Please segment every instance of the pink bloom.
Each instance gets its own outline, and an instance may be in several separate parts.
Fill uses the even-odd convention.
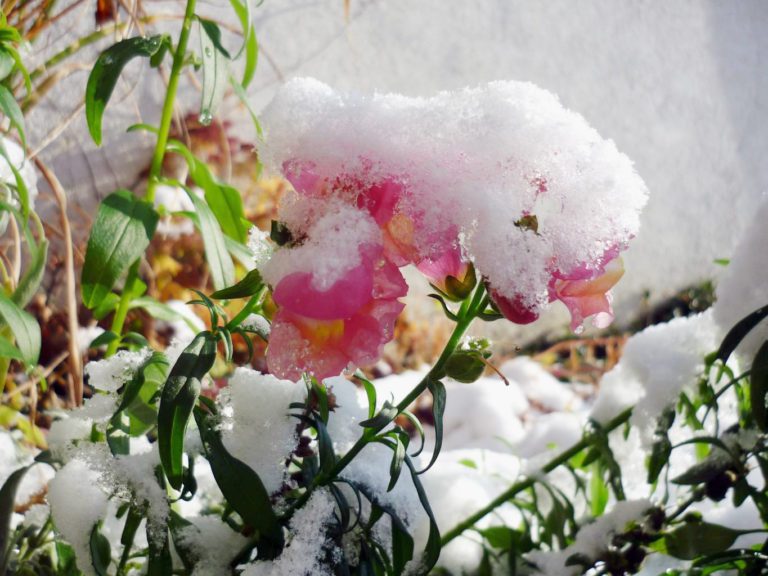
[[[602,274],[590,279],[565,280],[555,279],[552,289],[552,297],[563,302],[571,312],[571,329],[578,330],[587,317],[593,316],[593,325],[599,328],[606,328],[614,319],[610,290],[623,276],[624,270],[621,258],[616,258],[606,265]]]
[[[516,324],[528,324],[533,322],[538,319],[539,313],[536,309],[525,304],[521,295],[514,295],[508,298],[497,291],[493,289],[489,289],[490,296],[498,308],[501,314],[507,319]]]
[[[275,286],[273,298],[279,309],[273,321],[269,347],[267,351],[267,364],[271,372],[281,378],[298,379],[303,372],[309,372],[320,378],[336,375],[351,365],[364,365],[373,363],[380,357],[382,346],[393,337],[395,319],[405,306],[396,299],[406,294],[408,288],[397,267],[383,257],[381,246],[367,245],[361,247],[362,264],[350,270],[326,291],[317,290],[312,286],[313,275],[309,273],[293,273],[285,277]]]
[[[437,258],[426,258],[417,264],[417,268],[427,277],[430,282],[442,292],[459,300],[466,297],[475,285],[474,269],[470,263],[463,260],[461,254],[461,250],[457,244],[453,244]]]

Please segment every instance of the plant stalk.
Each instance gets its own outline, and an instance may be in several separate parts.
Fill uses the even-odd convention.
[[[445,546],[465,531],[473,527],[478,521],[515,497],[519,493],[532,487],[538,480],[538,476],[530,476],[515,483],[488,504],[442,535],[441,546]],[[541,468],[540,474],[548,474],[566,462],[591,445],[592,437],[586,436],[580,441],[551,460]],[[633,408],[629,408],[603,426],[603,430],[608,433],[621,426],[629,420]]]
[[[196,0],[187,0],[183,23],[174,55],[169,81],[163,106],[162,115],[148,180],[148,185],[145,198],[150,203],[154,203],[155,188],[160,177],[171,125],[176,94],[185,56],[195,10]],[[120,337],[126,316],[129,309],[132,292],[131,288],[138,277],[139,259],[130,268],[117,310],[113,319],[111,330]],[[119,344],[119,339],[110,342],[107,351],[108,358],[116,352]]]

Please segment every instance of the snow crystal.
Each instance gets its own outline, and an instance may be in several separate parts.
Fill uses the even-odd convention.
[[[146,509],[150,530],[153,537],[161,537],[164,532],[165,526],[169,511],[167,497],[164,487],[159,484],[156,478],[156,470],[160,463],[158,447],[156,442],[150,451],[140,454],[119,456],[110,461],[110,472],[101,476],[101,482],[108,486],[109,480],[113,478],[116,484],[127,488],[136,503]]]
[[[179,544],[193,555],[196,562],[192,576],[217,576],[230,572],[229,565],[249,540],[237,533],[217,516],[204,516],[195,518],[186,518],[192,524],[180,530],[179,539]]]
[[[26,511],[23,522],[24,526],[32,526],[40,528],[45,524],[49,517],[50,513],[50,507],[46,504],[34,504]]]
[[[332,576],[334,572],[330,567],[323,565],[322,560],[335,547],[326,538],[326,527],[332,522],[336,503],[330,493],[324,489],[318,489],[312,495],[304,507],[297,511],[290,522],[288,542],[281,555],[273,561],[258,561],[248,565],[242,576]]]
[[[258,314],[251,314],[242,322],[241,326],[245,329],[252,330],[264,338],[268,338],[271,330],[270,322],[263,316]]]
[[[430,98],[410,98],[392,94],[367,97],[339,93],[312,79],[294,79],[283,86],[261,117],[267,141],[263,156],[275,170],[296,170],[304,180],[315,177],[331,186],[339,176],[352,177],[357,185],[372,187],[387,179],[406,190],[397,207],[419,217],[414,235],[422,241],[421,256],[434,255],[443,230],[452,228],[463,237],[463,248],[484,278],[503,295],[520,298],[522,304],[538,312],[549,302],[551,274],[567,275],[580,268],[592,274],[602,269],[609,255],[624,248],[639,227],[639,214],[648,192],[627,158],[589,127],[581,116],[565,109],[553,95],[529,83],[494,82],[478,88],[440,93]],[[518,224],[525,216],[535,216],[538,222],[536,229]],[[341,197],[349,192],[343,185],[331,192]],[[345,254],[333,255],[344,263]]]
[[[647,500],[617,501],[613,509],[598,518],[592,523],[582,527],[576,535],[576,541],[563,550],[551,552],[535,552],[528,555],[534,561],[543,575],[575,575],[580,573],[582,567],[576,566],[566,566],[567,559],[575,554],[585,555],[589,558],[595,558],[606,549],[614,535],[622,532],[631,522],[640,520],[645,512],[652,507],[651,502]]]
[[[728,266],[726,274],[717,287],[717,300],[714,306],[714,319],[724,334],[744,317],[761,307],[768,305],[768,269],[765,265],[765,250],[768,245],[768,196],[758,208],[750,225],[742,235]],[[739,354],[751,360],[759,348],[768,338],[768,321],[763,320],[742,342],[738,349]]]
[[[328,433],[334,443],[334,448],[338,454],[342,454],[349,450],[354,443],[362,436],[363,430],[359,423],[368,419],[368,404],[364,392],[344,377],[327,378],[323,381],[335,398],[335,408],[329,415],[327,426]],[[388,398],[379,386],[380,380],[376,380],[377,399],[380,404]]]
[[[97,473],[92,470],[82,461],[75,459],[64,466],[49,484],[47,496],[56,530],[72,545],[76,555],[78,568],[87,575],[95,574],[90,559],[90,535],[94,525],[106,515],[108,501],[106,495],[99,485]]]
[[[667,406],[675,401],[681,392],[694,386],[704,366],[704,357],[717,348],[719,341],[719,332],[713,320],[712,310],[694,316],[677,318],[667,323],[648,327],[627,340],[620,363],[603,377],[598,397],[591,413],[592,417],[601,422],[606,422],[630,406],[635,405],[632,417],[632,424],[638,426],[645,440],[650,441],[656,419]]]
[[[326,291],[348,271],[361,264],[360,246],[367,244],[380,244],[381,233],[371,217],[359,210],[341,203],[320,203],[315,201],[303,199],[292,203],[284,201],[281,207],[281,216],[287,223],[292,232],[307,237],[300,246],[289,249],[278,249],[270,260],[265,263],[261,269],[265,280],[273,286],[290,274],[300,272],[313,273],[312,284],[317,290]]]
[[[249,230],[248,243],[248,247],[252,253],[254,262],[256,268],[261,269],[272,256],[275,248],[270,239],[270,234],[262,230],[255,226]]]
[[[90,362],[85,367],[85,373],[89,378],[89,384],[100,391],[114,392],[131,379],[134,373],[152,354],[152,350],[147,347],[139,351],[133,351],[123,350],[111,357],[103,360]]]
[[[155,205],[164,207],[167,212],[178,212],[182,211],[195,212],[194,204],[184,189],[180,187],[163,184],[157,184],[155,187]],[[169,215],[161,219],[157,227],[157,233],[163,237],[174,239],[187,235],[193,234],[195,230],[194,223],[188,218]]]
[[[566,385],[553,376],[538,362],[526,356],[519,356],[503,364],[500,370],[506,378],[517,383],[533,406],[543,411],[570,412],[578,411],[582,407],[583,401],[574,391],[572,385]]]
[[[90,419],[82,419],[75,416],[68,417],[57,420],[52,423],[47,437],[49,449],[54,457],[59,460],[66,461],[72,457],[74,444],[78,441],[88,439],[91,434],[93,423]]]
[[[265,375],[248,368],[237,368],[221,396],[226,415],[222,424],[222,438],[227,449],[231,454],[251,467],[260,477],[269,494],[278,491],[282,486],[286,471],[286,461],[296,447],[298,440],[296,429],[298,421],[289,415],[289,404],[304,401],[307,392],[304,383],[278,379],[271,375]]]
[[[446,382],[447,397],[444,418],[444,446],[446,450],[465,448],[486,448],[500,451],[521,439],[524,433],[521,417],[530,407],[519,386],[512,381],[508,387],[500,378],[484,377],[471,384],[463,384],[452,382]]]

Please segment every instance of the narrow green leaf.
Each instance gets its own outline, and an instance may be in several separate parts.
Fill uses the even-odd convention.
[[[316,419],[313,424],[317,432],[318,440],[318,448],[320,463],[320,469],[324,472],[330,472],[336,463],[336,457],[333,446],[333,442],[328,433],[325,423],[322,420]]]
[[[0,490],[0,574],[4,574],[9,560],[9,539],[11,528],[11,522],[14,509],[14,504],[17,491],[20,484],[29,467],[28,466],[19,469],[10,474]]]
[[[768,392],[768,342],[764,342],[758,351],[753,361],[750,373],[750,402],[751,412],[757,426],[764,432],[768,431],[768,415],[766,395]]]
[[[234,283],[234,266],[227,250],[223,235],[214,215],[207,204],[192,192],[188,192],[195,206],[199,224],[204,243],[206,257],[215,290],[221,290]]]
[[[260,557],[267,559],[277,556],[283,548],[283,537],[282,528],[273,510],[269,496],[258,474],[243,462],[234,457],[226,450],[219,433],[201,410],[196,410],[195,415],[205,451],[215,479],[227,502],[241,517],[246,524],[256,529],[260,535],[257,545]]]
[[[199,122],[204,125],[210,124],[223,98],[227,80],[227,63],[230,55],[222,47],[220,41],[221,32],[215,23],[200,19],[200,34],[203,76],[202,98]]]
[[[407,563],[412,560],[414,552],[414,542],[412,537],[407,531],[402,529],[398,523],[392,521],[391,525],[392,545],[392,562],[394,574],[402,574]]]
[[[768,317],[768,304],[753,312],[738,322],[728,333],[723,340],[717,354],[717,358],[725,363],[733,352],[752,329],[760,323],[764,318]]]
[[[20,350],[10,342],[6,339],[0,336],[0,358],[4,358],[18,360],[23,361],[23,356]]]
[[[21,353],[25,364],[30,369],[37,365],[41,346],[41,336],[40,327],[34,317],[29,314],[16,305],[16,304],[0,291],[0,327],[5,324],[9,327],[16,341],[16,346]]]
[[[682,525],[666,535],[664,539],[668,555],[685,560],[693,560],[699,556],[727,550],[740,534],[740,532],[723,526],[701,522],[691,522]]]
[[[25,307],[36,293],[43,279],[46,267],[49,244],[48,240],[42,239],[33,254],[27,267],[11,297],[12,300],[20,307]]]
[[[439,529],[426,493],[419,478],[420,473],[415,470],[412,460],[406,455],[404,461],[408,467],[421,504],[429,519],[429,530],[427,542],[422,561],[423,573],[427,575],[435,565],[439,557],[441,549],[441,539]]]
[[[182,457],[184,450],[184,437],[192,411],[201,389],[201,380],[213,365],[216,355],[216,342],[211,332],[206,331],[197,335],[182,353],[172,368],[162,391],[158,415],[158,440],[161,463],[171,486],[177,490],[181,488],[183,477]]]
[[[0,84],[0,108],[11,124],[17,131],[21,140],[23,147],[26,148],[26,140],[24,120],[23,114],[16,100],[11,92],[4,86]]]
[[[390,465],[390,480],[387,489],[388,492],[394,488],[399,478],[403,462],[406,454],[406,450],[408,442],[408,436],[405,434],[402,435],[398,432],[389,435],[394,442],[394,445],[390,447],[393,449],[393,456]]]
[[[102,116],[119,77],[126,64],[135,57],[151,57],[159,50],[163,43],[161,34],[150,37],[135,37],[123,40],[113,45],[102,52],[95,63],[88,80],[85,99],[86,109],[86,118],[90,134],[97,145],[101,145],[102,135]]]
[[[0,156],[2,156],[6,163],[14,178],[15,188],[18,196],[21,209],[21,213],[20,224],[25,223],[29,215],[30,207],[29,191],[25,181],[19,170],[11,158],[5,147],[4,143],[0,142]],[[31,248],[33,244],[29,242],[30,236],[26,237]]]
[[[247,273],[245,277],[236,284],[221,290],[215,292],[210,296],[215,299],[233,299],[250,297],[258,293],[264,286],[263,280],[260,273],[256,268]]]
[[[13,58],[6,50],[4,46],[0,46],[0,81],[5,80],[12,71],[15,65],[15,62]]]
[[[156,389],[159,382],[165,382],[168,374],[169,366],[168,360],[163,353],[155,352],[150,357],[135,373],[133,377],[125,386],[117,412],[127,409],[138,396],[145,385],[149,385]]]
[[[375,415],[377,402],[377,395],[375,387],[364,375],[360,370],[355,371],[355,376],[363,385],[367,396],[368,404],[368,420],[372,419]]]
[[[109,576],[109,568],[111,561],[111,546],[109,541],[100,531],[100,523],[96,523],[93,527],[90,534],[90,546],[91,564],[98,576]]]
[[[200,326],[191,318],[181,313],[165,303],[157,301],[153,298],[144,296],[132,299],[129,309],[139,308],[143,309],[151,316],[162,321],[171,322],[181,320],[185,322],[188,327],[195,332],[199,331]]]
[[[101,203],[89,237],[82,274],[82,296],[84,304],[92,309],[101,303],[109,294],[119,277],[139,258],[143,255],[153,236],[158,222],[158,214],[150,204],[136,197],[128,190],[118,190],[105,198]]]
[[[360,426],[364,428],[381,429],[398,416],[398,410],[396,406],[392,405],[389,401],[385,401],[381,409],[374,417],[359,423]]]
[[[243,88],[247,88],[253,79],[258,63],[259,47],[255,29],[252,25],[245,40],[245,53],[246,55],[243,76],[241,83]]]
[[[430,380],[428,384],[428,388],[432,395],[433,399],[432,413],[434,419],[435,439],[435,443],[432,456],[427,466],[418,473],[421,474],[430,469],[436,461],[441,449],[443,433],[443,416],[445,409],[447,396],[444,384],[438,380]]]

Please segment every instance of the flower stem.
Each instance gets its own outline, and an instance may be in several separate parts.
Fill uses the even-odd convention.
[[[183,67],[195,9],[196,0],[187,0],[183,23],[174,55],[171,71],[163,107],[159,129],[148,180],[148,185],[145,199],[150,203],[154,203],[155,188],[160,177],[172,120],[175,100],[180,75]],[[120,337],[123,327],[133,294],[131,289],[138,278],[139,259],[130,266],[123,292],[112,322],[111,331]],[[116,339],[109,344],[107,351],[107,357],[113,355],[117,350],[120,340]]]
[[[467,530],[471,528],[481,519],[525,490],[532,487],[538,480],[537,476],[529,476],[524,479],[515,483],[485,506],[442,535],[441,546],[443,547]],[[591,445],[592,438],[587,436],[551,460],[541,468],[540,474],[548,474]],[[611,420],[602,427],[606,434],[621,426],[629,420],[633,408],[629,408]]]
[[[156,145],[150,169],[146,200],[150,203],[154,202],[155,188],[161,172],[173,115],[174,104],[180,76],[183,67],[195,9],[196,0],[187,0],[186,8],[180,36],[175,51],[158,133]]]
[[[428,373],[396,406],[398,414],[402,412],[426,390],[430,382],[438,379],[444,376],[443,367],[458,346],[466,331],[474,319],[484,308],[485,302],[485,289],[483,285],[479,284],[472,298],[463,301],[457,315],[458,319],[455,327],[439,358]],[[300,508],[308,499],[315,488],[326,485],[334,481],[339,475],[377,434],[391,422],[387,421],[370,428],[366,428],[364,433],[358,440],[335,464],[328,472],[318,474],[312,483],[293,506],[292,511]]]

